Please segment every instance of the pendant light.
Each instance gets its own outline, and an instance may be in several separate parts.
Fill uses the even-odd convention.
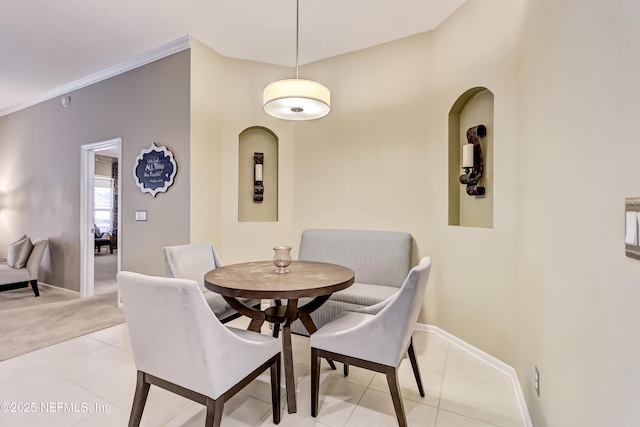
[[[263,95],[263,103],[265,112],[274,117],[287,120],[312,120],[326,116],[330,111],[330,90],[325,86],[318,82],[298,78],[299,28],[299,0],[296,0],[296,78],[280,80],[271,83],[264,88]]]

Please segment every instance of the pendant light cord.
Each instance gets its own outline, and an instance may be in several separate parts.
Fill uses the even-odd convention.
[[[296,0],[296,57],[295,61],[296,73],[295,79],[288,78],[270,83],[263,89],[263,105],[266,113],[276,118],[288,120],[312,120],[326,116],[331,110],[331,93],[325,85],[311,80],[299,79],[299,0]]]
[[[296,79],[298,79],[298,67],[299,47],[299,0],[296,0]]]

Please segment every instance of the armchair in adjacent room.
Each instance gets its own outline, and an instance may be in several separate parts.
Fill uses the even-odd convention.
[[[95,223],[94,225],[95,243],[95,248],[97,252],[100,252],[102,246],[108,246],[112,255],[113,253],[113,236],[109,233],[102,233]]]
[[[26,235],[17,242],[13,244],[19,244],[24,241],[28,240],[29,247],[24,252],[20,254],[21,260],[14,260],[17,264],[11,260],[0,262],[0,291],[23,288],[31,285],[34,293],[35,297],[39,297],[38,281],[38,277],[41,261],[48,244],[48,240],[40,238],[34,240],[32,245],[30,240]]]

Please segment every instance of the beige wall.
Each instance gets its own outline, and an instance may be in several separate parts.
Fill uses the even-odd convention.
[[[333,110],[325,120],[296,125],[295,204],[296,231],[310,226],[400,229],[411,232],[417,240],[417,254],[434,256],[434,265],[421,320],[435,324],[516,367],[536,427],[579,426],[633,426],[639,421],[635,407],[640,396],[640,311],[638,307],[640,263],[623,255],[623,198],[640,195],[635,163],[640,154],[633,127],[640,113],[639,4],[630,2],[533,1],[469,1],[430,35],[421,35],[304,67],[305,74],[323,82],[333,90]],[[494,229],[447,227],[447,110],[462,92],[480,85],[494,92]],[[541,370],[542,396],[535,396],[532,380],[535,365]]]
[[[639,422],[637,403],[640,398],[640,312],[638,305],[640,294],[640,262],[624,256],[624,198],[640,195],[637,161],[640,157],[640,146],[635,135],[637,119],[640,115],[640,55],[640,3],[627,1],[529,0],[520,49],[518,89],[518,230],[518,285],[520,296],[521,332],[518,344],[521,379],[536,427],[577,426],[636,426]],[[533,393],[531,373],[537,364],[541,372],[542,394],[538,399]]]
[[[23,233],[36,237],[49,237],[49,250],[46,254],[40,279],[48,283],[78,291],[80,287],[80,145],[122,136],[122,187],[119,192],[122,219],[119,235],[123,269],[152,274],[164,275],[162,247],[173,242],[188,242],[189,233],[189,52],[185,51],[71,93],[71,105],[65,109],[57,98],[0,118],[0,193],[2,208],[0,214],[0,256],[4,256],[9,243]],[[132,173],[134,160],[141,150],[150,146],[154,141],[171,149],[178,164],[178,171],[174,184],[167,193],[158,194],[155,199],[143,193],[135,186]],[[149,211],[149,222],[134,222],[135,209]]]
[[[517,38],[513,38],[519,7],[511,2],[470,2],[435,31],[303,67],[305,74],[321,81],[333,90],[333,110],[325,119],[296,126],[296,171],[295,216],[297,230],[312,227],[356,228],[409,231],[415,239],[414,260],[427,255],[434,257],[434,265],[420,321],[436,324],[509,363],[515,363],[517,356],[515,265],[515,83]],[[479,86],[486,87],[495,94],[495,152],[493,158],[495,169],[494,229],[448,227],[448,114],[456,99],[467,90]],[[495,16],[505,16],[505,25],[470,25],[470,22],[495,22]]]
[[[411,233],[414,238],[413,265],[424,255],[435,256],[433,235],[436,224],[437,192],[447,190],[446,156],[440,166],[437,152],[447,148],[446,133],[441,141],[441,148],[434,143],[434,132],[438,123],[437,105],[432,102],[435,89],[433,82],[433,34],[425,33],[413,37],[312,64],[301,69],[301,76],[316,79],[332,89],[332,112],[320,120],[295,124],[295,217],[297,234],[307,228],[343,228],[403,231]],[[435,319],[435,286],[432,280],[427,291],[427,302],[421,320],[433,323]],[[439,261],[434,259],[434,274],[440,267]],[[446,125],[447,111],[442,116]],[[446,174],[438,177],[438,169]]]
[[[190,115],[190,162],[191,168],[189,172],[190,186],[190,216],[189,220],[190,232],[189,239],[175,244],[210,242],[218,243],[221,239],[222,179],[222,131],[221,124],[224,111],[225,59],[192,36],[191,41],[191,66],[190,89],[191,96]]]
[[[292,123],[272,118],[265,113],[262,107],[262,88],[272,81],[291,76],[289,69],[239,60],[228,59],[227,63],[225,127],[223,137],[223,210],[222,235],[223,261],[227,263],[260,259],[267,260],[273,257],[273,246],[290,244],[295,246],[300,237],[293,232],[293,213],[294,199],[293,194],[294,176],[293,172],[294,154],[296,149]],[[243,130],[254,126],[264,127],[271,130],[278,139],[279,158],[278,171],[279,194],[278,199],[278,222],[238,222],[238,170],[239,160],[238,139]]]
[[[518,358],[517,308],[515,303],[517,295],[516,276],[516,171],[515,158],[517,137],[515,115],[517,109],[516,84],[518,37],[521,20],[522,1],[503,1],[485,2],[472,0],[468,2],[434,32],[434,84],[437,89],[431,100],[438,110],[432,142],[437,158],[434,180],[446,176],[447,113],[459,96],[470,88],[485,87],[494,94],[493,157],[493,229],[447,226],[447,191],[441,184],[432,202],[435,212],[435,231],[432,235],[435,259],[435,292],[438,309],[435,321],[437,325],[513,366]]]

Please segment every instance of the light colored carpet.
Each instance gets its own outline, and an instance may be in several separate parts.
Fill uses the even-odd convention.
[[[94,257],[94,295],[102,295],[117,292],[117,283],[116,279],[117,269],[117,250],[114,250],[114,254],[109,254],[106,249],[104,252],[96,253]]]
[[[34,298],[31,288],[0,292],[0,336],[2,340],[0,347],[0,361],[14,357],[86,334],[125,322],[124,312],[116,306],[116,294],[107,294],[85,299],[75,298],[74,294],[58,290],[53,287],[40,286],[41,297]]]
[[[38,288],[40,296],[36,298],[31,286],[24,288],[8,291],[0,292],[0,314],[5,310],[23,307],[28,307],[75,299],[79,299],[79,294],[62,290],[56,287],[39,284]]]

